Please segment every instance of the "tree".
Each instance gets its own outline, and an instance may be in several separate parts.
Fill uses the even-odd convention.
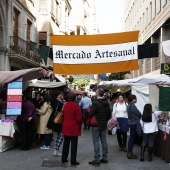
[[[77,79],[73,79],[75,80],[73,82],[72,85],[76,86],[80,89],[85,88],[88,84],[89,86],[90,79],[88,78],[81,78]]]

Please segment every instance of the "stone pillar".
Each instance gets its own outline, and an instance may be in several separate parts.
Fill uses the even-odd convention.
[[[9,61],[6,59],[8,58],[7,53],[7,48],[3,47],[0,47],[0,71],[10,70],[9,69]]]
[[[160,40],[161,38],[160,44],[161,42],[160,47],[161,47],[160,51],[161,55],[161,63],[166,63],[166,56],[163,51],[162,44],[162,42],[168,40],[168,38],[169,34],[168,29],[164,28],[166,27],[161,27],[161,36]]]
[[[156,66],[155,65],[155,58],[151,58],[151,71],[155,71]],[[151,39],[151,43],[156,43],[156,41],[152,35]]]

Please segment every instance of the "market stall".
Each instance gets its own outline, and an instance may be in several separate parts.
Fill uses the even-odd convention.
[[[44,77],[53,79],[54,76],[53,73],[43,68],[39,67],[38,68],[34,68],[22,70],[14,71],[0,71],[0,78],[1,76],[0,83],[0,88],[4,90],[0,90],[1,95],[0,96],[1,100],[0,105],[0,151],[1,152],[12,148],[14,144],[15,131],[19,129],[18,128],[15,122],[17,116],[21,114],[22,98],[22,91],[28,86],[27,82],[24,86],[23,84],[28,81],[37,78]]]
[[[156,94],[151,96],[150,97],[150,102],[152,105],[153,106],[159,106],[156,108],[164,112],[158,117],[158,133],[156,134],[154,146],[154,154],[157,156],[159,156],[168,163],[170,163],[170,118],[170,107],[169,103],[170,97],[170,86],[169,88],[170,82],[170,77],[166,75],[162,74],[159,75],[150,77],[151,78],[140,78],[139,80],[135,81],[133,81],[133,83],[137,83],[148,84],[150,87],[150,91],[152,91],[152,94]]]
[[[145,77],[140,77],[132,79],[120,80],[108,81],[104,81],[99,83],[98,87],[109,90],[112,92],[110,93],[121,92],[125,93],[129,90],[131,90],[131,93],[137,96],[137,101],[136,105],[138,109],[142,112],[143,112],[143,110],[144,104],[149,103],[151,103],[154,110],[158,108],[159,106],[159,97],[160,89],[158,85],[166,85],[170,84],[170,77],[166,75],[162,74],[158,74],[160,75],[154,75],[150,76],[148,75]]]
[[[158,132],[155,139],[154,150],[154,155],[159,156],[163,159],[168,163],[170,163],[170,113],[169,115],[170,107],[169,103],[170,99],[170,77],[164,74],[159,74],[157,75],[148,75],[145,77],[140,77],[132,79],[121,80],[115,81],[111,81],[101,82],[98,86],[102,88],[111,90],[113,93],[117,91],[124,92],[125,92],[130,89],[131,89],[131,93],[136,95],[137,97],[137,101],[136,105],[141,112],[142,113],[143,112],[143,108],[146,103],[151,103],[152,105],[153,110],[157,110],[158,109],[162,111],[163,111],[162,116],[163,117],[159,117],[158,126],[159,131]]]

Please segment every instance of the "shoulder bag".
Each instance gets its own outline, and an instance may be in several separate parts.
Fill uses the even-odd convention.
[[[54,119],[54,123],[62,125],[63,121],[63,111],[60,111],[60,113],[59,111]]]
[[[63,122],[63,108],[62,108],[62,110],[58,112],[57,109],[58,109],[58,104],[56,109],[56,114],[55,114],[56,115],[54,119],[54,123],[62,125]],[[63,107],[65,107],[63,106]]]
[[[86,121],[86,125],[89,126],[97,126],[97,122],[95,114],[93,117],[87,117]],[[88,108],[88,112],[90,112],[90,108]]]

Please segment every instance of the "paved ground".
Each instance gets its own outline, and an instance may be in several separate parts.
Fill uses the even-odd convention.
[[[73,169],[90,170],[112,170],[110,169],[119,170],[137,170],[135,169],[142,170],[162,170],[169,169],[170,165],[165,162],[165,161],[158,157],[153,156],[154,160],[152,162],[148,162],[147,160],[144,162],[140,162],[138,158],[138,160],[131,160],[127,159],[126,154],[126,153],[118,151],[118,147],[116,139],[116,136],[112,136],[108,135],[109,155],[109,163],[107,164],[103,164],[99,167],[95,167],[88,164],[88,160],[89,161],[93,160],[93,147],[91,135],[91,131],[83,131],[82,136],[79,138],[78,153],[77,161],[79,161],[81,165],[77,166],[70,166],[70,164],[63,165],[59,162],[61,158],[57,157],[53,157],[53,148],[54,144],[52,143],[51,149],[47,150],[40,150],[39,147],[33,149],[29,151],[21,151],[17,148],[1,153],[0,154],[0,170],[44,170],[48,169],[63,170],[69,169],[69,170]],[[54,161],[56,162],[56,167],[42,167],[42,163],[47,160]],[[140,154],[140,150],[139,146],[135,146],[134,148],[135,152],[139,157]]]

